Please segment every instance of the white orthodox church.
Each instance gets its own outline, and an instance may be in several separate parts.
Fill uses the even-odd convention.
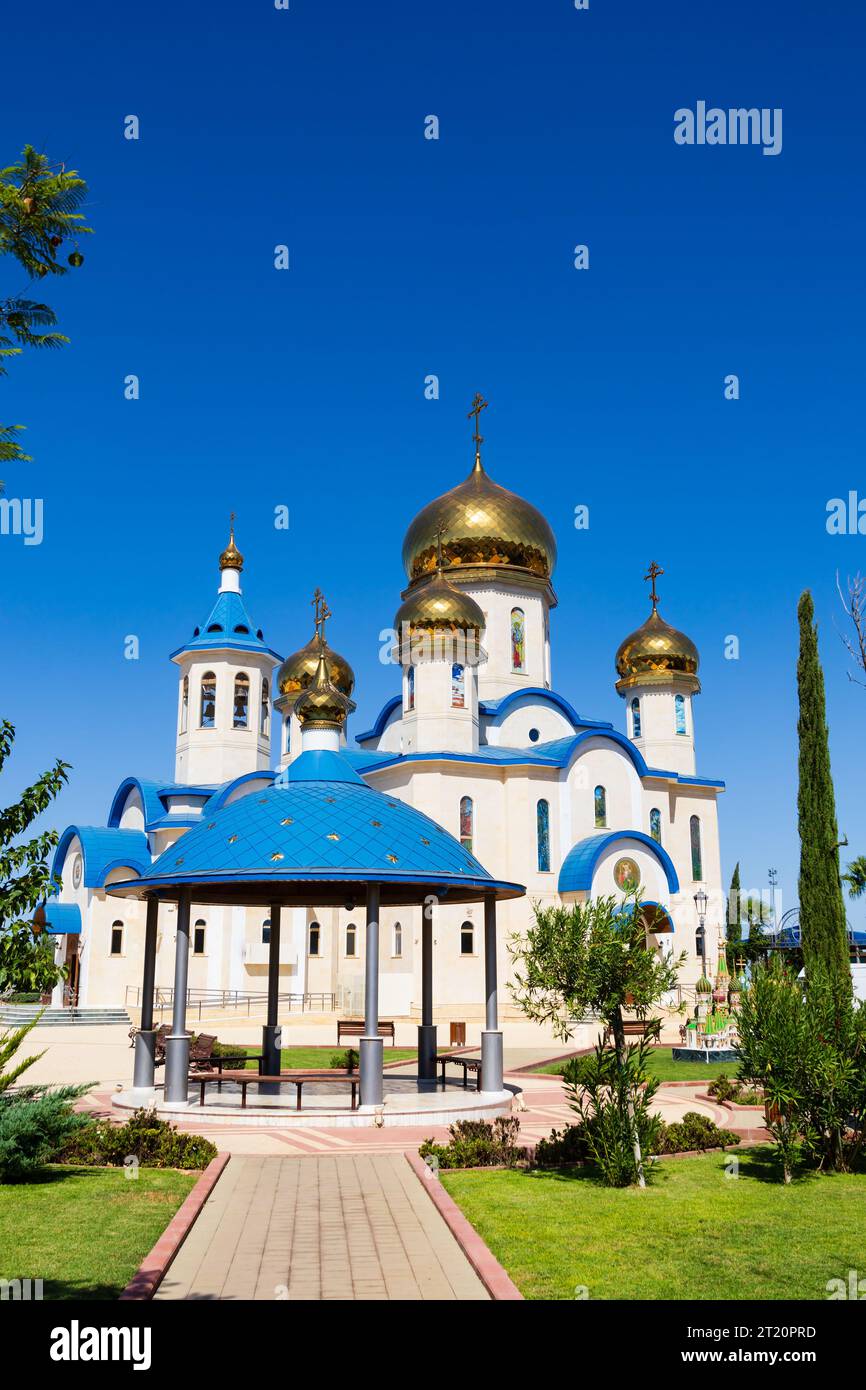
[[[696,646],[660,617],[652,565],[651,612],[616,651],[616,690],[623,702],[620,724],[583,717],[554,684],[551,636],[556,546],[551,528],[536,508],[492,480],[482,464],[476,423],[476,461],[467,479],[425,507],[411,523],[402,549],[407,582],[394,622],[393,652],[403,678],[373,724],[342,750],[369,785],[422,811],[461,840],[495,878],[525,884],[527,896],[500,905],[501,1013],[509,1017],[507,938],[527,927],[534,903],[565,903],[643,888],[653,949],[688,953],[681,981],[693,985],[701,973],[699,905],[706,914],[705,954],[713,969],[724,915],[716,802],[724,783],[696,774],[694,704],[700,689]],[[119,785],[103,826],[68,826],[60,840],[53,866],[58,889],[44,913],[70,975],[66,989],[81,1006],[134,1006],[142,975],[145,905],[106,894],[107,886],[140,872],[191,828],[238,798],[257,796],[300,751],[300,726],[292,710],[326,652],[333,684],[350,697],[356,678],[347,660],[327,644],[325,601],[317,601],[316,633],[284,661],[250,618],[240,587],[243,563],[233,534],[220,559],[220,587],[211,613],[171,657],[178,670],[175,773],[170,783],[131,773]],[[359,1011],[364,972],[363,910],[284,910],[280,947],[281,1014],[307,1007]],[[263,909],[192,907],[189,985],[193,1000],[260,994],[266,989],[269,923]],[[476,1020],[484,1015],[483,908],[433,905],[435,1020]],[[420,1013],[421,908],[382,911],[380,1017],[406,1017]],[[156,987],[171,987],[174,958],[174,908],[160,905]]]

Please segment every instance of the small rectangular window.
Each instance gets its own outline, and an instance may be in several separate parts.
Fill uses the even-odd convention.
[[[460,947],[462,955],[470,955],[474,954],[474,928],[472,923],[468,922],[464,922],[461,927],[461,938]]]
[[[193,954],[197,956],[203,956],[205,953],[205,935],[206,929],[205,924],[196,924],[193,936]]]
[[[309,956],[320,956],[320,942],[321,938],[320,929],[320,924],[314,922],[310,924],[309,933]]]
[[[262,944],[270,944],[270,931],[271,933],[270,919],[266,919],[262,925],[262,937],[261,935]]]
[[[123,925],[113,925],[111,931],[111,939],[110,954],[113,956],[119,956],[123,954]]]

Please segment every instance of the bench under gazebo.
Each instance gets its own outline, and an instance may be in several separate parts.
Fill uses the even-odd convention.
[[[379,1031],[379,920],[382,907],[422,905],[421,1021],[418,1030],[418,1087],[435,1086],[437,1062],[436,1028],[433,1022],[433,924],[431,904],[484,903],[486,1022],[481,1037],[481,1088],[484,1093],[503,1092],[502,1036],[498,1020],[496,925],[496,902],[524,895],[523,886],[494,879],[462,844],[435,822],[411,806],[368,785],[340,752],[340,734],[352,702],[333,685],[324,652],[313,681],[294,706],[302,728],[302,752],[266,790],[257,790],[221,808],[161,854],[141,877],[116,883],[108,891],[118,896],[143,899],[147,902],[140,1032],[136,1036],[134,1088],[129,1097],[140,1104],[155,1094],[154,991],[159,903],[176,902],[177,914],[172,1025],[165,1042],[164,1105],[184,1109],[197,1088],[190,1070],[190,1036],[186,1024],[191,905],[264,906],[270,913],[267,1020],[263,1029],[261,1073],[277,1077],[280,1071],[279,978],[281,914],[283,907],[366,907],[366,949],[363,1035],[359,1039],[360,1111],[383,1104],[383,1040]]]

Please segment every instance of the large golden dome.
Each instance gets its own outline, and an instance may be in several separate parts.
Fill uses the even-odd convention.
[[[279,695],[291,700],[312,685],[318,669],[320,656],[324,655],[327,660],[330,679],[334,686],[347,697],[351,696],[355,682],[354,672],[346,659],[330,648],[328,644],[317,632],[305,646],[286,658],[279,670],[276,683]]]
[[[616,654],[615,662],[619,678],[615,687],[621,693],[635,685],[667,684],[677,679],[691,686],[693,691],[701,690],[698,678],[699,654],[695,644],[685,634],[669,625],[659,616],[655,603],[647,621],[621,643]]]
[[[459,567],[508,568],[526,571],[540,579],[549,581],[556,561],[556,542],[549,524],[534,506],[493,481],[476,455],[475,465],[466,480],[424,507],[408,527],[403,546],[403,563],[410,581],[415,581],[437,569],[437,541],[441,530],[442,559],[446,569]]]

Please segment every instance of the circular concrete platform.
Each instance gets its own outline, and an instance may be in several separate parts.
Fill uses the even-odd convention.
[[[445,1088],[419,1090],[417,1077],[403,1075],[395,1077],[384,1075],[384,1099],[381,1107],[362,1107],[351,1111],[349,1090],[336,1096],[330,1083],[317,1089],[314,1082],[306,1082],[303,1092],[303,1110],[297,1111],[293,1089],[287,1086],[279,1095],[261,1095],[250,1086],[245,1110],[241,1108],[240,1088],[227,1081],[219,1091],[209,1086],[204,1106],[199,1104],[200,1090],[193,1081],[187,1103],[165,1102],[162,1088],[122,1090],[112,1097],[112,1106],[122,1112],[151,1107],[161,1118],[194,1121],[198,1116],[209,1128],[245,1126],[285,1128],[326,1127],[377,1128],[388,1126],[441,1126],[468,1119],[491,1119],[511,1113],[513,1100],[522,1093],[518,1086],[507,1086],[500,1092],[483,1092],[463,1088],[459,1082],[447,1082]]]

